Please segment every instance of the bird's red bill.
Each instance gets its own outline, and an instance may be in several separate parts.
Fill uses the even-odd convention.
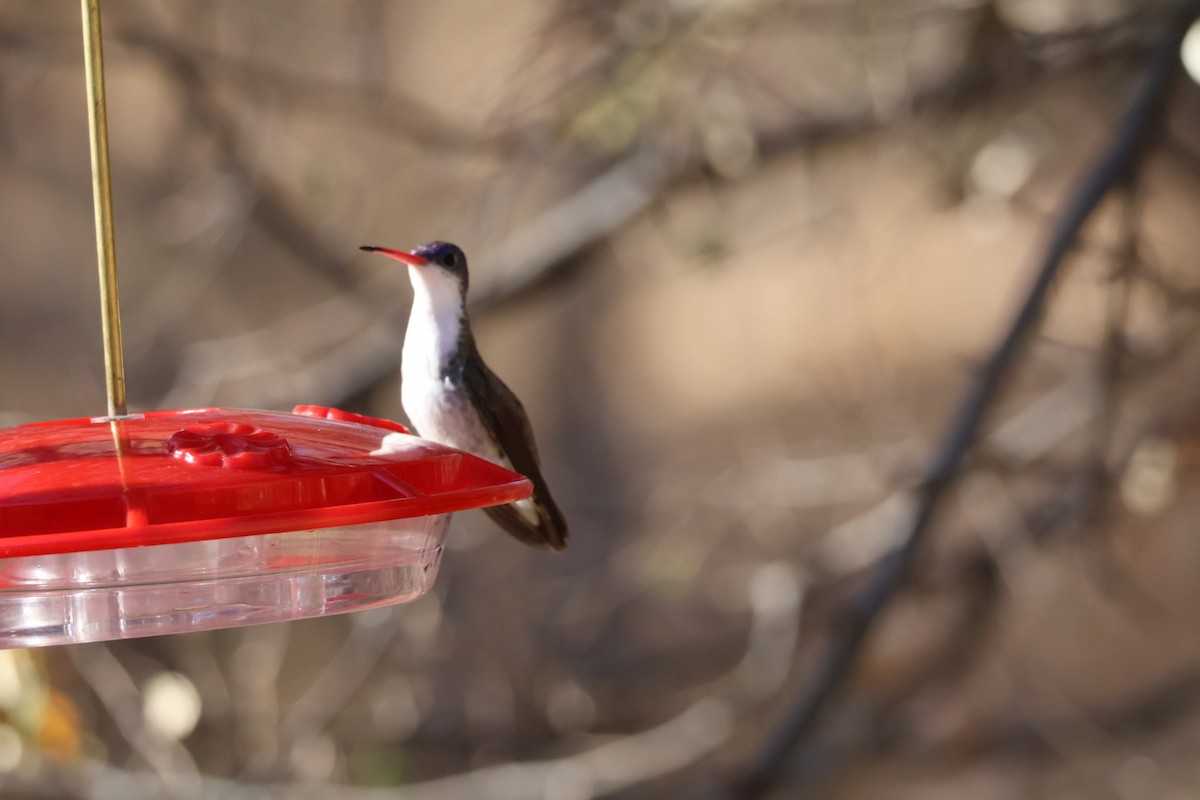
[[[426,265],[428,263],[426,258],[407,251],[389,248],[373,246],[365,246],[360,249],[370,252],[376,252],[402,262],[409,265],[418,267]]]

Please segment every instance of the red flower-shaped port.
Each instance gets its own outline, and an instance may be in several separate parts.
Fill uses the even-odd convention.
[[[289,462],[292,457],[290,445],[284,438],[276,434],[248,424],[229,422],[220,422],[208,424],[198,424],[178,431],[167,441],[167,449],[175,457],[194,464],[210,466],[221,466],[232,469],[266,469]]]

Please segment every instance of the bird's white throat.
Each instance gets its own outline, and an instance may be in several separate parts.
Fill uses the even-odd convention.
[[[462,296],[458,279],[435,266],[407,267],[414,294],[403,350],[402,373],[406,375],[437,378],[457,352],[463,320]]]

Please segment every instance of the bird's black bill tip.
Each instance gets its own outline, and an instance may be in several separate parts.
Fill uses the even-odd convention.
[[[358,247],[361,251],[370,252],[378,252],[381,248],[377,246],[367,245],[362,245]]]

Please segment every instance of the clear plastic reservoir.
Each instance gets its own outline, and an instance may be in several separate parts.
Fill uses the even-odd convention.
[[[522,476],[461,451],[413,437],[397,423],[309,405],[292,413],[230,409],[149,412],[116,419],[80,419],[31,424],[0,431],[0,648],[84,642],[204,630],[327,615],[409,601],[428,591],[436,575],[451,513],[528,498],[532,487]]]
[[[152,546],[19,557],[0,560],[0,648],[76,643],[215,629],[258,623],[286,621],[371,608],[414,600],[433,586],[441,556],[449,514],[374,523]]]

